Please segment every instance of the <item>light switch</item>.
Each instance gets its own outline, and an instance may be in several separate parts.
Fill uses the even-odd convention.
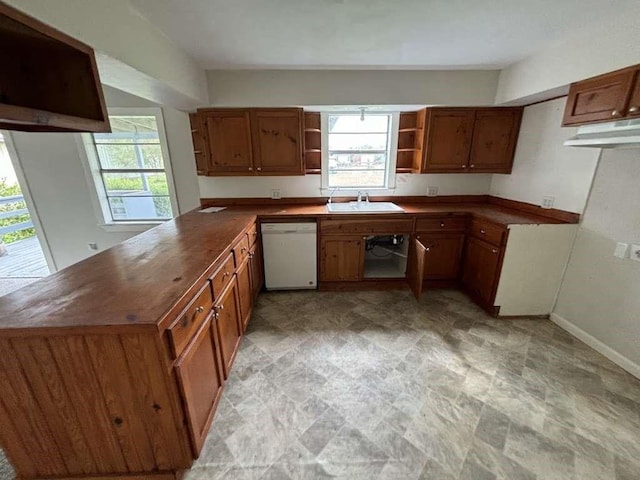
[[[625,243],[622,243],[618,242],[615,249],[614,254],[615,257],[620,258],[622,259],[627,258],[627,253],[629,248],[629,244]]]
[[[631,247],[630,257],[631,259],[636,261],[640,261],[640,245],[634,244],[632,244]]]

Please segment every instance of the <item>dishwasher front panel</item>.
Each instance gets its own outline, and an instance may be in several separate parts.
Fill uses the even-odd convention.
[[[270,290],[311,289],[317,289],[317,229],[315,223],[263,223],[261,227],[263,247],[265,278],[265,289]]]

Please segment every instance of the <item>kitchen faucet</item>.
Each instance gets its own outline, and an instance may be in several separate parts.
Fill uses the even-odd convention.
[[[330,190],[328,199],[327,204],[331,204],[332,202],[332,198],[335,193],[339,188],[340,187],[334,187],[334,188]]]
[[[363,198],[363,194],[362,191],[358,191],[357,198],[357,203],[359,204],[361,203]],[[364,192],[365,201],[368,203],[369,203],[369,195],[367,191]]]

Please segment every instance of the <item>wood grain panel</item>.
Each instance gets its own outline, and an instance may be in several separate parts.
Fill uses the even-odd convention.
[[[0,396],[0,445],[3,449],[5,454],[15,469],[25,477],[36,477],[38,472],[31,457],[33,453],[29,451],[28,442],[25,443],[22,438],[23,432],[19,432],[14,425],[10,415],[2,400],[2,396]]]
[[[364,218],[361,216],[357,218],[325,219],[320,219],[320,232],[323,234],[341,234],[345,233],[378,234],[390,234],[411,233],[413,229],[414,218],[394,218],[380,219]]]

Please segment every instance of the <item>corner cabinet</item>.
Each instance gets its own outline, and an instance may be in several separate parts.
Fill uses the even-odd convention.
[[[568,96],[562,126],[570,126],[619,120],[640,115],[640,66],[634,66],[571,84]]]
[[[190,116],[195,158],[199,175],[216,176],[278,175],[304,175],[303,150],[302,109],[296,108],[252,109],[237,109],[200,109]]]
[[[523,109],[518,107],[474,108],[437,108],[427,108],[424,157],[421,173],[511,173]]]

